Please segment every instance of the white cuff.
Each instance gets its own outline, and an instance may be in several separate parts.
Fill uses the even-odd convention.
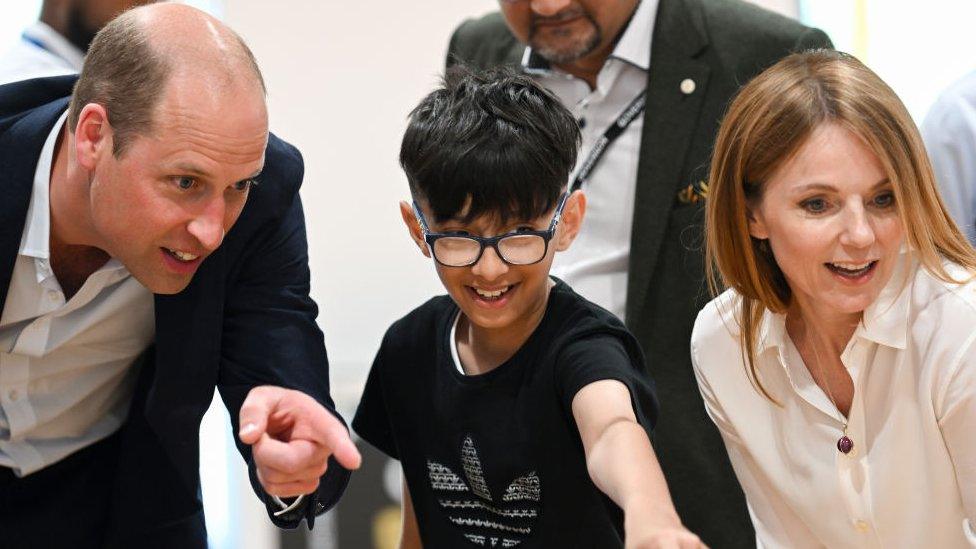
[[[976,547],[976,529],[971,519],[965,519],[963,522],[963,530],[967,540],[975,549]]]
[[[301,495],[296,498],[290,505],[285,503],[284,501],[277,496],[271,495],[273,500],[281,509],[273,513],[274,516],[277,517],[282,515],[297,508],[302,502],[305,496],[306,495]]]

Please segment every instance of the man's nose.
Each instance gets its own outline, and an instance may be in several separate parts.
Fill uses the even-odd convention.
[[[571,1],[569,0],[532,0],[530,4],[532,11],[540,16],[547,17],[556,15],[570,5]]]
[[[209,201],[206,205],[187,225],[188,232],[199,241],[206,251],[211,252],[218,248],[222,241],[225,234],[224,224],[225,206],[222,197]]]
[[[486,280],[493,280],[505,274],[509,269],[508,264],[501,259],[493,247],[486,247],[478,261],[472,267],[472,273]]]

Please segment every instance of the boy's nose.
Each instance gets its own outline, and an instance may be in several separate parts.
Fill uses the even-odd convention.
[[[472,273],[487,280],[493,280],[506,273],[508,269],[508,265],[500,258],[494,248],[486,246],[486,247],[479,260],[472,267]]]

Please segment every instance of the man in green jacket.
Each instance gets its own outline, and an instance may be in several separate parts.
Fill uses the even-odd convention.
[[[657,384],[662,409],[653,441],[683,523],[711,547],[754,547],[755,539],[744,498],[716,429],[707,418],[690,363],[689,344],[693,321],[709,296],[703,282],[702,229],[709,156],[721,116],[738,87],[789,52],[832,46],[825,33],[738,0],[499,0],[501,12],[466,21],[452,34],[447,65],[460,62],[478,67],[506,64],[520,68],[557,95],[579,120],[584,141],[573,182],[587,192],[587,222],[573,250],[558,260],[552,270],[583,295],[621,317],[640,341],[647,356],[649,373]],[[730,357],[729,367],[736,367],[738,357]]]

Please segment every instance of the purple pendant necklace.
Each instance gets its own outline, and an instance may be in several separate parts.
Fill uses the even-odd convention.
[[[849,453],[853,450],[854,444],[847,434],[847,424],[845,423],[843,430],[843,436],[838,440],[837,445],[837,449],[841,452],[845,454]]]

